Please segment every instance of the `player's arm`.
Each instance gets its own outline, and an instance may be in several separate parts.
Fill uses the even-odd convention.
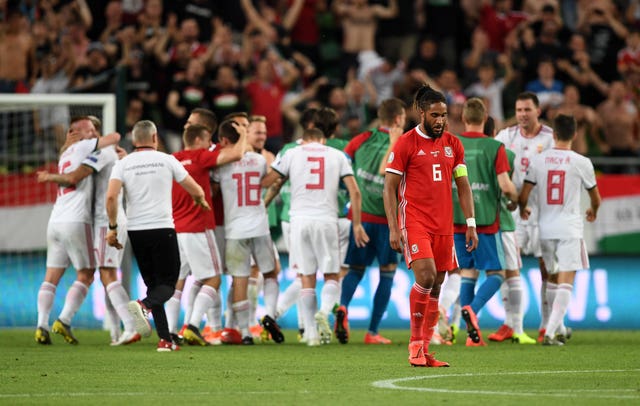
[[[525,220],[527,220],[532,210],[527,206],[528,202],[529,196],[535,185],[534,183],[529,182],[525,180],[518,199],[518,203],[520,211],[520,217]]]
[[[37,176],[38,182],[42,183],[47,182],[52,182],[65,187],[76,185],[76,184],[93,173],[93,169],[88,166],[84,165],[80,165],[77,169],[69,173],[63,174],[59,174],[49,173],[45,171],[38,171]]]
[[[115,145],[116,144],[120,141],[121,137],[121,136],[118,132],[115,132],[108,134],[98,138],[97,149],[101,149],[111,145]]]
[[[510,177],[508,172],[499,173],[497,177],[499,186],[503,193],[509,200],[509,201],[514,202],[518,200],[518,195],[517,190]]]
[[[597,186],[595,186],[588,190],[589,195],[590,199],[590,206],[586,212],[586,219],[588,222],[592,222],[596,220],[597,216],[597,212],[600,206],[601,202],[601,197],[598,190]]]
[[[389,0],[387,8],[381,5],[375,5],[371,6],[375,15],[379,18],[387,19],[396,17],[398,13],[399,8],[398,7],[398,0]]]
[[[395,125],[389,128],[389,145],[386,152],[381,161],[379,167],[379,173],[382,177],[386,175],[386,168],[388,159],[397,141],[403,133],[403,129],[400,127]]]
[[[211,209],[205,198],[204,190],[202,188],[189,174],[180,182],[179,182],[182,187],[190,194],[196,204],[206,210],[211,210]]]
[[[118,197],[122,188],[122,181],[118,179],[111,179],[110,178],[106,195],[106,210],[108,217],[108,234],[107,232],[106,240],[109,245],[118,249],[122,249],[124,247],[117,241],[117,231],[118,223],[117,225],[118,207]]]
[[[247,128],[236,123],[232,121],[232,125],[236,130],[239,134],[239,139],[235,144],[220,149],[217,159],[216,164],[217,166],[221,166],[226,164],[232,162],[238,161],[243,158],[244,154],[247,150],[247,144],[246,140],[247,136]]]
[[[403,242],[397,221],[397,213],[398,205],[397,190],[401,180],[401,176],[394,173],[387,172],[384,180],[383,197],[385,212],[387,219],[390,234],[389,238],[391,247],[396,251],[402,253]]]
[[[460,206],[466,219],[467,226],[466,237],[466,243],[467,251],[471,252],[478,246],[478,239],[475,220],[473,196],[466,172],[466,167],[462,166],[458,166],[454,171],[454,178],[456,183]]]
[[[354,176],[352,175],[341,178],[348,191],[351,203],[352,219],[352,224],[355,242],[358,247],[364,247],[369,242],[369,238],[361,222],[361,204],[362,200],[361,193]]]
[[[268,207],[275,198],[279,193],[283,185],[287,179],[281,178],[275,181],[267,190],[264,197],[264,201],[265,207]],[[270,173],[276,172],[274,169]]]

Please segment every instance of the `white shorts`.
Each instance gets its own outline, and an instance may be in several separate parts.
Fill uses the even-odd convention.
[[[118,223],[117,236],[118,242],[123,245],[123,249],[117,249],[108,245],[106,241],[106,236],[108,232],[108,224],[94,224],[94,246],[95,260],[98,267],[115,268],[119,268],[121,264],[124,254],[124,247],[126,246],[128,239],[126,228],[126,224],[120,222]]]
[[[216,225],[216,227],[213,231],[215,237],[215,241],[218,248],[218,251],[220,255],[221,263],[223,267],[223,273],[227,271],[224,268],[226,263],[225,260],[225,245],[226,247],[225,232],[224,225]]]
[[[350,233],[351,225],[351,221],[347,218],[339,218],[338,221],[339,233],[339,237],[340,263],[342,267],[349,267],[349,265],[345,263],[349,242]]]
[[[291,233],[290,237],[291,249],[289,255],[289,259],[290,267],[300,274],[305,275],[315,275],[318,270],[324,274],[338,274],[340,265],[339,231],[337,222],[325,222],[308,219],[292,219],[291,224]]]
[[[251,257],[255,258],[257,265],[262,273],[272,272],[275,268],[275,261],[273,245],[270,235],[244,239],[226,239],[226,264],[229,274],[238,277],[250,277]]]
[[[586,245],[583,239],[568,239],[564,240],[554,239],[541,240],[542,256],[549,274],[555,274],[559,272],[575,271],[589,268],[589,260]]]
[[[522,267],[521,257],[518,248],[515,232],[513,231],[505,232],[501,232],[502,240],[505,262],[505,270],[520,270]]]
[[[284,242],[285,247],[288,252],[290,252],[290,222],[286,221],[282,221],[281,224],[282,237]]]
[[[177,237],[181,262],[179,278],[181,280],[186,279],[190,272],[196,280],[203,280],[221,274],[222,269],[222,265],[213,230],[205,230],[205,232],[197,233],[177,233]]]
[[[277,246],[275,242],[273,242],[273,247],[274,257],[277,263],[279,260],[279,252]],[[250,266],[252,267],[256,266],[256,261],[254,257],[252,255],[251,257]]]
[[[522,255],[532,255],[539,259],[542,255],[540,246],[539,229],[538,224],[534,225],[519,223],[517,223],[515,232],[516,240]]]
[[[95,261],[92,226],[91,224],[75,222],[71,223],[53,223],[49,222],[47,229],[47,253],[46,266],[53,268],[67,268],[71,263],[76,270],[85,269],[95,269]]]

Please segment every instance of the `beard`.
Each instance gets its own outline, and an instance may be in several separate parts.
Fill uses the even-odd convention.
[[[435,139],[439,138],[443,135],[444,129],[444,125],[438,130],[436,130],[424,120],[422,124],[426,132],[429,137]]]

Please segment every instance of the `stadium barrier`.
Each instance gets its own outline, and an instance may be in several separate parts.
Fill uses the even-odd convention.
[[[576,329],[640,329],[640,320],[637,316],[637,288],[640,284],[640,257],[611,256],[613,257],[591,257],[591,270],[582,270],[577,273],[572,301],[568,311],[567,324]],[[32,253],[28,255],[0,255],[0,285],[4,291],[0,298],[0,327],[34,327],[37,319],[36,309],[37,293],[45,273],[45,253]],[[409,329],[409,292],[414,278],[403,262],[396,273],[390,303],[381,325],[381,329]],[[370,267],[357,290],[349,308],[349,319],[352,328],[367,329],[373,297],[378,281],[377,267]],[[526,257],[522,271],[524,288],[524,320],[526,329],[537,329],[539,322],[539,294],[540,278],[536,260]],[[74,326],[85,328],[101,328],[104,315],[104,290],[97,275],[85,302],[73,321]],[[490,330],[499,326],[505,316],[498,293],[479,314],[480,324],[485,329]],[[61,311],[67,289],[75,278],[75,272],[68,270],[60,282],[51,316],[53,320]],[[283,271],[280,276],[280,290],[284,290],[295,277],[295,272],[289,269],[287,256],[283,254],[281,258]],[[131,291],[133,298],[143,295],[145,288],[134,262]],[[296,311],[294,307],[279,320],[283,328],[297,329]],[[223,298],[227,295],[228,277],[222,287]],[[262,299],[260,299],[259,315],[263,314]],[[183,291],[188,292],[191,278]],[[183,295],[183,309],[188,295]],[[319,279],[318,290],[323,282]]]

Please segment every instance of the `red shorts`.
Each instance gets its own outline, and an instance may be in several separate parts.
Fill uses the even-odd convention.
[[[433,258],[437,271],[444,272],[456,269],[458,266],[453,235],[435,235],[419,229],[402,230],[404,239],[407,243],[404,247],[404,253],[406,262],[410,268],[412,262],[419,259]]]

